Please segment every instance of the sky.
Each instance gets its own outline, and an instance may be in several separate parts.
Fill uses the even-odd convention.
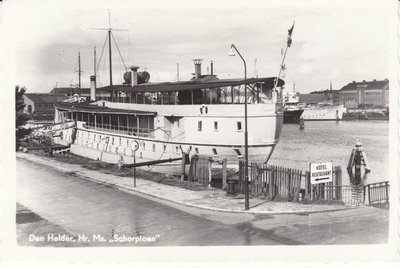
[[[244,66],[239,56],[228,57],[230,45],[234,44],[247,62],[247,77],[269,77],[278,75],[281,58],[281,49],[285,47],[288,31],[295,20],[295,25],[292,37],[293,42],[287,53],[285,78],[287,90],[296,90],[303,93],[329,88],[331,80],[334,89],[338,89],[353,81],[389,78],[389,58],[393,50],[392,33],[393,21],[391,16],[393,5],[388,1],[321,1],[226,1],[181,1],[175,0],[164,2],[154,0],[142,1],[114,1],[110,2],[96,1],[66,1],[34,1],[34,5],[26,1],[5,1],[1,11],[3,29],[7,30],[8,38],[11,42],[17,84],[26,87],[29,92],[50,92],[54,86],[65,87],[78,84],[77,61],[81,52],[82,86],[89,87],[89,77],[94,71],[93,49],[96,45],[97,61],[100,57],[107,31],[88,30],[92,27],[108,27],[110,10],[111,27],[129,30],[113,32],[126,66],[136,65],[150,73],[150,82],[177,81],[177,63],[179,63],[179,80],[189,80],[194,70],[192,59],[203,58],[202,73],[206,75],[211,59],[214,63],[214,72],[220,78],[243,78]],[[113,44],[113,84],[121,84],[125,68],[116,48]],[[99,65],[98,86],[108,86],[108,54],[104,53]]]

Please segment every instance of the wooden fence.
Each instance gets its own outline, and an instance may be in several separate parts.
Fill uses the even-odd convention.
[[[193,155],[191,158],[189,172],[188,177],[189,181],[197,181],[201,184],[206,186],[210,183],[211,173],[210,175],[211,170],[210,167],[211,164],[210,157],[205,155]]]
[[[301,181],[303,174],[301,170],[268,165],[264,164],[251,163],[249,170],[249,191],[252,196],[259,196],[261,195],[271,200],[277,198],[283,199],[289,201],[297,201],[299,200],[301,185]],[[244,193],[244,171],[245,173],[244,161],[239,161],[239,192]]]
[[[340,165],[333,168],[333,182],[321,184],[312,185],[310,181],[310,176],[308,171],[304,172],[297,169],[281,167],[263,164],[251,163],[249,167],[249,193],[253,196],[262,196],[272,200],[277,198],[289,201],[296,201],[307,198],[311,200],[342,200],[343,196],[347,198],[350,194],[352,190],[347,187],[341,187],[342,179],[342,173]],[[244,163],[242,160],[239,164],[239,192],[244,194]]]

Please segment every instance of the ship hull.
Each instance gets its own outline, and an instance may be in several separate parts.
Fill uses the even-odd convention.
[[[300,118],[303,112],[303,109],[298,109],[294,110],[284,110],[284,114],[283,121],[284,124],[299,124],[300,122]]]
[[[329,121],[342,120],[344,112],[346,112],[346,108],[342,105],[334,105],[330,106],[314,107],[305,109],[301,116],[305,121]]]
[[[244,158],[244,123],[238,131],[238,122],[244,122],[243,113],[243,105],[217,105],[213,107],[209,106],[207,115],[198,113],[199,107],[167,107],[157,106],[159,113],[154,119],[155,129],[151,136],[141,137],[127,131],[113,131],[102,128],[99,124],[77,121],[75,127],[62,130],[63,134],[55,138],[54,142],[60,144],[71,144],[71,153],[92,159],[112,163],[123,161],[126,165],[134,162],[134,154],[131,144],[138,143],[139,147],[135,153],[136,162],[142,162],[182,157],[183,153],[187,153],[191,156],[197,154],[208,155],[215,160],[227,159],[228,163],[235,163]],[[283,112],[281,104],[261,104],[259,105],[249,105],[248,126],[249,139],[248,146],[249,161],[267,162],[279,140],[283,121]],[[199,131],[198,121],[202,121],[203,130]],[[172,113],[175,118],[180,118],[178,123],[171,119]],[[145,109],[152,109],[147,104]],[[218,124],[218,129],[215,129],[216,124]],[[142,111],[145,107],[139,107]],[[190,109],[194,109],[191,113]]]

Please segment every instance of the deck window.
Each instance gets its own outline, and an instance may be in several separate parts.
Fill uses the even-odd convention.
[[[202,121],[198,121],[198,131],[202,131]]]
[[[164,147],[164,153],[166,151],[167,145],[164,144],[163,149]]]
[[[156,149],[156,145],[154,143],[152,147],[153,151],[154,153]]]
[[[216,148],[211,149],[213,150],[214,157],[215,156],[219,155],[218,154]]]
[[[237,123],[237,129],[238,131],[242,131],[242,123],[243,122],[239,121]]]
[[[218,131],[218,121],[214,121],[214,131]]]

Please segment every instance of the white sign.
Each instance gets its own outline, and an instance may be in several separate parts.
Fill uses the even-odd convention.
[[[139,145],[138,141],[134,140],[133,142],[132,140],[130,147],[131,145],[131,148],[133,151],[137,151],[139,149]]]
[[[320,163],[310,163],[310,180],[311,184],[317,184],[331,182],[333,181],[333,178],[332,173],[333,175],[332,166],[332,162],[324,162]]]

